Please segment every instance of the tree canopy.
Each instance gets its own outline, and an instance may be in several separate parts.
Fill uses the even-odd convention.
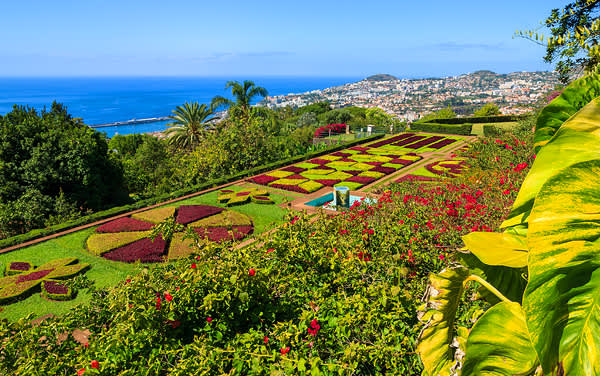
[[[83,124],[80,119],[72,118],[61,104],[53,103],[50,111],[42,110],[40,114],[28,107],[15,106],[12,111],[0,117],[0,224],[0,235],[22,232],[41,225],[50,216],[62,214],[60,208],[68,207],[67,212],[72,213],[74,207],[82,211],[89,209],[96,210],[126,200],[122,187],[122,171],[119,165],[108,153],[108,146],[104,135]]]
[[[234,101],[221,96],[215,96],[211,103],[211,108],[225,107],[230,109],[232,116],[242,116],[248,118],[250,110],[251,103],[254,98],[258,96],[265,97],[268,95],[268,91],[264,87],[256,86],[254,82],[246,79],[243,83],[236,81],[228,81],[225,86],[225,89],[230,89],[234,98]]]
[[[500,109],[499,108],[495,103],[489,102],[479,109],[474,112],[474,116],[477,117],[492,116],[497,115],[501,115]]]
[[[577,0],[567,4],[563,9],[553,9],[544,24],[550,31],[550,36],[545,36],[534,31],[517,31],[516,35],[543,45],[546,47],[545,61],[550,63],[555,62],[557,72],[559,72],[561,81],[566,84],[573,74],[577,74],[583,71],[590,72],[597,68],[600,62],[600,21],[598,17],[600,12],[600,0]]]

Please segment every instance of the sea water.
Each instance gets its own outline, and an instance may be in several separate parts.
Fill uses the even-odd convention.
[[[225,83],[230,80],[242,81],[248,79],[267,89],[271,96],[293,93],[298,93],[360,81],[361,77],[90,77],[48,78],[30,77],[28,78],[0,78],[0,114],[4,115],[12,110],[13,104],[27,106],[40,110],[45,107],[49,109],[53,101],[64,104],[72,116],[82,118],[85,124],[96,125],[138,119],[169,116],[176,106],[195,101],[208,104],[215,95],[230,97],[230,90],[225,90]],[[96,128],[111,137],[116,133],[120,134],[141,133],[165,130],[166,121],[152,123]]]

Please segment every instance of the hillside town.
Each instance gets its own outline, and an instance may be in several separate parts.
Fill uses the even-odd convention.
[[[270,108],[287,107],[296,108],[317,102],[328,101],[335,109],[349,106],[378,107],[404,121],[413,121],[426,114],[450,106],[459,114],[471,114],[473,109],[481,107],[485,103],[492,102],[499,106],[503,114],[520,114],[530,111],[540,99],[559,84],[557,72],[517,72],[506,74],[499,74],[489,71],[478,71],[473,73],[443,78],[399,79],[389,75],[375,75],[360,81],[330,88],[302,93],[266,97],[260,104]]]

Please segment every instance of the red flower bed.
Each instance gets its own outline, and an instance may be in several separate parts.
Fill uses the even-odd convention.
[[[275,184],[271,184],[270,187],[277,188],[290,191],[301,193],[305,193],[305,194],[309,193],[309,192],[302,188],[296,185],[291,185]]]
[[[398,183],[408,181],[434,181],[438,180],[437,178],[424,176],[412,175],[409,174],[402,177],[394,181]]]
[[[343,158],[335,161],[333,162],[347,162],[356,163],[356,161],[348,158],[346,157]]]
[[[142,221],[128,217],[123,217],[109,222],[102,225],[97,228],[95,232],[102,233],[114,233],[121,232],[144,231],[151,230],[154,224],[147,222]]]
[[[55,281],[45,281],[44,283],[44,287],[47,292],[51,294],[63,294],[63,295],[68,293],[68,287],[65,285]]]
[[[307,179],[299,174],[295,174],[290,176],[285,177],[285,179],[302,179],[306,180]]]
[[[386,174],[386,175],[392,173],[396,171],[396,169],[391,167],[387,167],[379,166],[369,170],[371,171],[380,172]]]
[[[232,193],[235,191],[227,189],[224,189],[219,191],[222,193]]]
[[[413,149],[418,149],[425,146],[436,142],[445,138],[446,137],[440,136],[434,136],[423,140],[410,145],[407,145],[406,148]]]
[[[391,145],[401,147],[408,145],[426,138],[425,136],[413,136],[404,139],[400,141],[396,142]]]
[[[365,171],[355,170],[346,170],[342,172],[350,174],[354,176],[355,176]]]
[[[28,263],[26,262],[12,262],[9,267],[10,270],[19,271],[26,271],[30,269],[31,267],[32,266]]]
[[[317,179],[319,180],[315,180],[315,181],[324,185],[324,186],[328,186],[331,187],[341,182],[341,180],[335,179]]]
[[[279,170],[290,172],[297,173],[299,173],[307,170],[304,168],[299,167],[295,166],[290,166],[286,167]],[[313,162],[312,162],[310,163],[315,163]]]
[[[333,156],[342,157],[348,157],[352,155],[351,153],[347,153],[340,151],[330,154]]]
[[[350,178],[345,180],[345,182],[353,182],[360,183],[365,185],[373,182],[377,180],[376,178],[365,176],[354,176]]]
[[[56,269],[52,268],[51,269],[43,270],[23,275],[18,276],[18,277],[15,283],[17,284],[25,282],[30,281],[41,279],[43,278]]]
[[[407,133],[399,135],[398,135],[375,143],[368,146],[375,148],[394,143],[395,142],[402,140],[409,137],[414,136],[414,134],[412,133]]]
[[[159,262],[163,261],[163,257],[167,243],[160,237],[158,237],[153,240],[147,238],[139,240],[127,245],[113,250],[103,254],[102,257],[111,260],[131,263],[139,260],[140,262],[144,263]]]
[[[272,182],[279,179],[279,178],[274,177],[266,175],[261,175],[253,178],[250,180],[257,184],[263,185],[267,185]]]
[[[440,149],[455,142],[455,140],[449,139],[444,139],[442,140],[437,142],[433,144],[429,145],[429,148],[438,149]]]
[[[250,194],[250,192],[240,192],[236,193],[236,196],[246,196]]]
[[[321,165],[322,165],[332,162],[329,160],[319,158],[315,158],[308,161],[306,162]]]
[[[388,162],[394,164],[401,164],[405,166],[407,166],[417,161],[401,159],[397,158],[392,160]]]
[[[264,196],[254,196],[255,201],[256,200],[265,201],[270,201],[272,200],[268,197]]]
[[[225,209],[217,207],[205,205],[184,205],[179,207],[177,218],[177,223],[183,224],[187,224],[209,216],[222,212]]]
[[[369,150],[369,148],[357,146],[355,146],[348,149],[358,151],[364,152],[368,150]]]
[[[396,159],[401,157],[401,155],[393,154],[387,154],[389,155],[384,155],[389,158]]]
[[[375,162],[365,162],[363,163],[375,166],[380,166],[384,164],[385,163],[387,162],[379,162],[373,161]]]
[[[232,226],[232,231],[224,227],[198,228],[194,228],[193,231],[197,233],[202,239],[207,238],[211,241],[216,242],[222,242],[226,241],[239,240],[244,238],[253,232],[253,226]]]

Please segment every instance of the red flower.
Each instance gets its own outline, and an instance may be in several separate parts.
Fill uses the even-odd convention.
[[[161,299],[162,298],[158,297],[156,299],[156,309],[159,310],[160,310],[161,306]]]
[[[91,368],[95,369],[99,369],[99,362],[96,360],[92,360],[90,364]]]
[[[267,344],[269,340],[268,336],[265,336],[264,339],[264,343]]]
[[[294,217],[291,221],[291,223],[292,225],[296,223],[296,221],[300,220],[299,219],[298,216],[294,216]]]
[[[444,260],[445,256],[442,254],[440,254],[439,257],[440,260]]]
[[[248,272],[248,275],[251,276],[255,276],[256,272],[255,270],[256,269],[250,268]]]
[[[167,320],[167,324],[168,324],[173,328],[171,329],[175,329],[181,325],[181,322],[178,320]]]
[[[86,370],[83,368],[81,370],[80,368],[77,372],[77,375],[80,376],[84,374]]]
[[[172,294],[171,296],[169,293],[165,293],[165,299],[169,302],[173,300]]]
[[[275,251],[273,248],[271,248],[267,250],[266,253],[267,254],[272,252]]]
[[[210,317],[207,317],[206,320],[209,324],[210,323],[214,320]]]
[[[290,351],[290,347],[284,347],[286,348],[281,348],[281,355],[285,355],[286,354]]]
[[[127,279],[126,282],[126,283],[130,283],[131,281],[131,279]]]
[[[195,268],[197,267],[195,262],[194,261],[191,265],[192,270],[193,269],[197,269]]]

